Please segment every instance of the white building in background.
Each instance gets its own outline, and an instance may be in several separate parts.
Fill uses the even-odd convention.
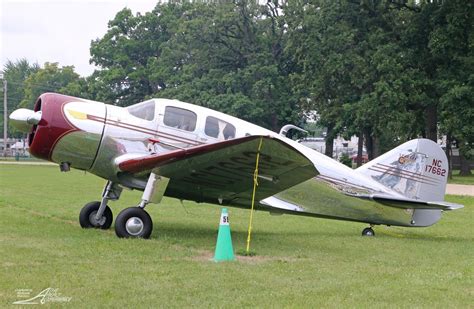
[[[8,138],[6,144],[6,156],[14,156],[18,154],[21,156],[29,156],[28,150],[29,148],[28,143],[26,139],[20,139]],[[0,140],[0,156],[4,156],[5,150],[5,143],[3,138],[1,139]]]
[[[352,136],[350,140],[346,140],[339,136],[334,140],[333,147],[333,158],[339,159],[342,154],[344,153],[352,157],[353,155],[357,155],[358,140],[358,136]],[[321,153],[325,153],[325,137],[307,137],[299,140],[300,143]],[[363,154],[366,154],[366,150],[364,146],[363,150]]]

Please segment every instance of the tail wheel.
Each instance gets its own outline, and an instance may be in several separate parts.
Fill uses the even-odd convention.
[[[96,215],[100,206],[100,202],[95,201],[87,204],[83,207],[80,213],[79,217],[79,221],[82,228],[94,228],[107,229],[111,226],[113,219],[113,215],[111,210],[107,205],[102,217],[99,219],[96,218]]]
[[[141,208],[137,207],[131,207],[123,210],[119,213],[116,219],[115,224],[115,231],[117,236],[121,238],[143,238],[148,239],[152,232],[153,226],[152,219],[146,211]]]
[[[375,233],[373,229],[369,227],[370,228],[365,228],[362,232],[362,236],[375,236]]]

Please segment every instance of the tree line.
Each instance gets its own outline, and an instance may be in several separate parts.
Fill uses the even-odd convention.
[[[159,3],[151,12],[134,14],[125,7],[108,24],[107,34],[91,42],[91,62],[99,68],[90,76],[84,78],[75,73],[73,67],[61,67],[56,63],[47,63],[42,67],[23,60],[7,63],[4,69],[9,85],[12,107],[19,106],[31,107],[36,97],[44,91],[55,91],[126,107],[152,97],[162,97],[182,100],[228,113],[276,131],[284,124],[291,123],[304,126],[308,115],[316,115],[320,124],[326,128],[326,154],[332,156],[333,139],[338,135],[359,137],[359,152],[364,142],[370,159],[408,139],[422,136],[436,141],[439,136],[446,136],[448,148],[453,145],[459,148],[463,161],[472,158],[474,138],[474,6],[471,0],[431,1],[383,0],[244,1],[234,1],[217,4],[210,2],[182,2]]]

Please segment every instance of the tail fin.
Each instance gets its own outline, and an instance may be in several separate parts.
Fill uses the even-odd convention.
[[[425,139],[416,139],[407,142],[360,167],[357,171],[369,176],[380,183],[411,199],[430,201],[444,201],[445,192],[448,173],[448,165],[447,158],[441,147],[431,140]]]

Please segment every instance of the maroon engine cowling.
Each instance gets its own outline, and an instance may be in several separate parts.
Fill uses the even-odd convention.
[[[69,102],[76,101],[82,101],[81,99],[69,96],[53,93],[44,93],[38,97],[35,103],[34,111],[41,111],[42,115],[41,120],[38,124],[33,126],[28,136],[29,152],[36,157],[51,161],[52,152],[56,144],[62,136],[77,130],[74,126],[67,121],[63,113],[63,105]]]

